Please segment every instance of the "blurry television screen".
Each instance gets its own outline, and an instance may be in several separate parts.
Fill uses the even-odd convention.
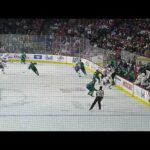
[[[150,19],[59,19],[0,19],[0,131],[150,131],[149,118],[150,120],[150,31],[149,29]]]

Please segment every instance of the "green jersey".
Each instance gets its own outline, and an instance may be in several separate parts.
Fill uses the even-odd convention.
[[[84,63],[82,62],[80,62],[80,65],[81,69],[84,68]]]
[[[26,54],[24,52],[21,56],[21,59],[24,60],[26,59]]]
[[[94,72],[95,77],[98,78],[99,78],[99,74],[101,73],[98,72]]]
[[[93,76],[93,80],[99,79],[98,80],[100,84],[100,79],[103,78],[102,74],[99,73],[101,72],[96,72],[98,71],[94,72]],[[100,77],[100,75],[101,75],[101,76]]]
[[[38,63],[30,63],[29,67],[28,68],[28,69],[32,69],[32,70],[36,69],[35,65]]]
[[[87,89],[89,89],[91,91],[95,90],[94,85],[95,87],[95,83],[96,82],[92,81],[91,82],[87,84]]]
[[[127,77],[128,80],[132,82],[134,81],[134,73],[135,72],[132,71],[128,72]]]

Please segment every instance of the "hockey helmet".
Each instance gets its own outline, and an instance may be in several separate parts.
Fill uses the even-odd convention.
[[[104,87],[100,86],[99,90],[103,90],[101,89]]]

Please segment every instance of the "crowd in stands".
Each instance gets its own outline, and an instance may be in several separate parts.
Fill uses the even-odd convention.
[[[119,51],[123,49],[132,52],[134,52],[141,55],[146,55],[150,58],[150,23],[150,19],[0,19],[0,34],[18,34],[41,35],[64,36],[73,36],[89,38],[91,45],[106,49]]]

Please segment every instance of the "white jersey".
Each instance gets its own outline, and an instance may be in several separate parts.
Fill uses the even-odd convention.
[[[108,80],[107,81],[107,77],[104,77],[102,80],[104,85],[105,84],[106,84]]]
[[[106,76],[106,81],[108,82],[110,77],[108,76]]]
[[[6,62],[7,64],[8,58],[6,54],[2,56],[1,56],[0,60],[3,64],[5,68],[6,66]]]
[[[112,82],[111,77],[107,76],[103,78],[103,85],[104,89],[108,88],[108,86],[110,90],[111,88]]]

